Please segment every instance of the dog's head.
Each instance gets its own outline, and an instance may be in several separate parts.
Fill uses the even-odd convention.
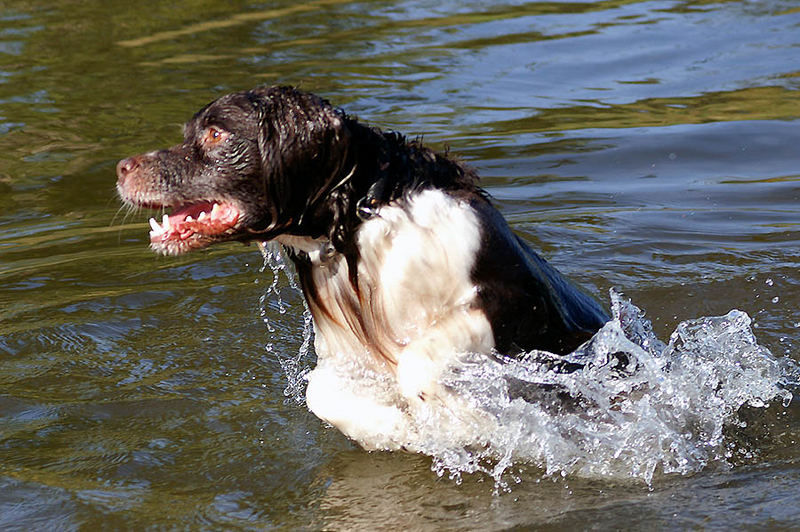
[[[126,158],[117,164],[117,189],[122,200],[131,206],[158,209],[165,213],[161,223],[151,218],[151,248],[165,254],[179,254],[225,240],[268,240],[284,233],[300,230],[315,231],[307,227],[301,230],[304,217],[309,217],[321,199],[348,174],[348,153],[350,135],[344,114],[319,97],[288,87],[271,87],[230,94],[222,97],[200,110],[184,127],[184,142],[171,148]]]

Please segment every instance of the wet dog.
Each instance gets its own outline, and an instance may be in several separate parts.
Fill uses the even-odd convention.
[[[119,196],[129,205],[168,211],[160,221],[151,218],[150,246],[159,253],[176,255],[224,241],[278,241],[295,265],[314,323],[317,366],[308,376],[307,403],[311,411],[369,449],[405,447],[403,420],[417,409],[449,403],[439,377],[463,352],[496,357],[514,357],[534,349],[565,355],[587,340],[609,319],[600,305],[565,278],[515,235],[478,184],[474,171],[459,162],[400,135],[367,126],[317,96],[288,87],[265,87],[223,96],[200,110],[184,127],[184,141],[177,146],[124,159],[117,166]],[[392,394],[369,398],[344,382],[366,372],[391,384]]]

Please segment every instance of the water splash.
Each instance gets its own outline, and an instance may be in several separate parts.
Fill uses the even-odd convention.
[[[736,309],[721,317],[706,317],[680,323],[666,345],[657,338],[643,312],[612,290],[611,294],[613,318],[591,340],[566,358],[571,362],[583,365],[584,369],[570,373],[555,372],[547,361],[553,355],[534,351],[521,360],[503,363],[487,361],[485,357],[469,357],[448,377],[450,386],[495,418],[498,429],[486,438],[481,449],[451,449],[442,441],[428,441],[425,451],[434,456],[434,471],[458,479],[463,472],[484,471],[505,487],[504,475],[514,461],[540,466],[549,475],[640,479],[650,485],[656,472],[686,474],[697,472],[713,462],[725,465],[736,452],[750,452],[726,438],[726,428],[743,424],[736,414],[744,406],[761,408],[778,401],[787,407],[793,396],[785,387],[797,378],[797,368],[790,360],[776,359],[754,339],[749,315]]]
[[[285,259],[281,246],[272,242],[259,242],[258,246],[264,259],[264,263],[258,273],[264,273],[268,267],[273,274],[271,283],[259,300],[260,315],[270,334],[274,333],[275,329],[270,320],[267,306],[269,301],[274,300],[280,316],[285,315],[289,307],[288,303],[283,299],[280,284],[280,277],[284,277],[289,288],[297,293],[301,292],[292,267]],[[284,390],[284,395],[298,404],[304,403],[305,387],[305,375],[312,369],[309,354],[313,339],[313,324],[312,317],[305,300],[301,298],[304,308],[302,316],[303,320],[301,334],[302,342],[297,351],[293,356],[278,355],[278,360],[288,380],[287,386]],[[274,347],[271,341],[264,347],[267,351],[273,353]]]
[[[789,359],[778,359],[756,342],[749,315],[736,309],[721,317],[705,317],[680,323],[666,344],[656,337],[645,313],[612,289],[612,318],[591,340],[566,357],[566,361],[584,368],[570,372],[554,369],[555,355],[536,350],[515,361],[486,355],[466,354],[443,378],[445,386],[477,415],[459,419],[448,409],[425,411],[411,420],[413,438],[410,447],[433,458],[432,470],[460,482],[463,475],[479,472],[492,476],[498,489],[508,488],[508,481],[518,480],[516,464],[534,465],[552,478],[571,475],[619,479],[637,479],[651,485],[656,474],[693,474],[714,463],[727,467],[734,459],[751,454],[745,442],[728,437],[728,429],[746,425],[738,414],[742,407],[762,408],[772,403],[789,404],[793,395],[786,389],[800,382],[800,368]],[[295,356],[280,358],[289,382],[284,394],[301,403],[305,387],[304,377],[311,368],[312,318],[306,306],[303,313],[302,344]],[[267,323],[264,302],[273,297],[279,309],[285,307],[278,284],[279,274],[285,276],[290,287],[298,291],[292,270],[283,259],[280,248],[262,248],[266,268],[273,270],[273,281],[262,299],[262,315]],[[396,395],[391,381],[354,367],[347,385],[375,396]],[[458,435],[451,429],[459,424]]]

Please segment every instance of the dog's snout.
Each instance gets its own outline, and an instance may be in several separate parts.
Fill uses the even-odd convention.
[[[118,162],[116,169],[118,180],[120,184],[124,182],[126,178],[134,172],[140,167],[140,163],[139,158],[134,156],[122,160]]]

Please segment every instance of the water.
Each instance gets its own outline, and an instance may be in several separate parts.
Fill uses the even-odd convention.
[[[789,407],[793,395],[785,388],[797,383],[797,366],[774,358],[753,336],[748,315],[735,310],[722,317],[709,317],[680,323],[666,346],[655,337],[640,310],[611,291],[613,318],[590,342],[568,357],[587,366],[585,371],[562,375],[536,363],[537,352],[519,363],[486,365],[481,360],[459,369],[454,385],[498,417],[498,430],[493,432],[485,450],[465,453],[455,461],[444,449],[433,449],[437,467],[444,467],[457,475],[485,457],[494,459],[488,472],[500,486],[508,488],[502,474],[513,462],[528,461],[554,475],[610,479],[637,478],[652,486],[654,473],[690,475],[710,465],[730,465],[732,458],[752,457],[754,450],[724,430],[731,426],[745,429],[748,423],[739,417],[739,411],[746,406],[763,408],[773,402]],[[512,396],[513,388],[529,391],[537,401]],[[541,392],[541,386],[553,386],[561,393]]]
[[[800,70],[797,4],[789,1],[519,2],[364,2],[322,0],[315,2],[232,3],[4,2],[0,11],[0,524],[14,528],[146,527],[501,529],[519,526],[587,528],[792,526],[797,520],[799,411],[778,387],[797,357],[800,291],[797,221]],[[324,95],[363,119],[449,149],[475,167],[514,229],[563,271],[611,305],[608,289],[618,286],[652,323],[653,334],[673,349],[666,354],[629,345],[642,369],[632,375],[562,382],[592,399],[604,419],[540,411],[541,431],[520,424],[520,436],[491,442],[495,455],[474,461],[431,448],[436,457],[362,452],[307,412],[299,400],[303,369],[312,363],[302,300],[281,271],[277,285],[256,248],[231,244],[179,259],[155,257],[147,250],[147,215],[118,211],[113,174],[117,159],[178,141],[181,123],[211,98],[261,83],[292,83]],[[462,389],[508,422],[517,407],[529,418],[535,409],[468,386]],[[514,368],[522,381],[549,378],[528,368]],[[619,299],[620,317],[637,315],[632,306]],[[620,420],[602,405],[616,396]],[[623,451],[615,458],[606,454],[615,443]],[[686,342],[707,334],[702,347]],[[608,341],[626,343],[613,329]]]

